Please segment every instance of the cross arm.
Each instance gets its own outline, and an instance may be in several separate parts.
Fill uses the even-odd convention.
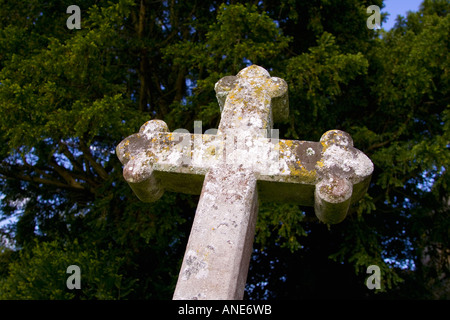
[[[323,134],[319,142],[287,140],[280,140],[279,145],[281,164],[279,176],[259,177],[259,193],[262,199],[270,201],[277,201],[292,202],[307,206],[314,206],[316,215],[322,222],[333,224],[341,222],[346,216],[350,205],[360,200],[367,191],[373,170],[373,164],[369,158],[359,150],[353,147],[353,140],[348,133],[338,130],[331,130]]]
[[[200,194],[205,175],[209,169],[222,162],[238,167],[246,167],[252,170],[258,182],[258,190],[261,200],[292,202],[307,206],[314,206],[318,217],[323,221],[334,223],[340,222],[345,216],[350,205],[360,199],[367,190],[373,169],[373,165],[369,158],[353,146],[352,137],[343,131],[333,130],[326,132],[318,142],[263,138],[238,140],[238,137],[169,132],[166,124],[159,120],[152,120],[142,126],[139,133],[124,139],[118,146],[116,150],[118,157],[124,165],[123,177],[142,201],[150,202],[158,200],[165,190],[193,194]]]
[[[116,154],[124,166],[123,173],[124,178],[130,186],[138,198],[144,202],[153,202],[158,200],[163,194],[165,190],[185,193],[190,194],[200,194],[202,185],[207,168],[203,168],[194,166],[191,160],[191,144],[194,140],[189,133],[181,133],[169,132],[168,128],[165,122],[160,120],[152,120],[145,123],[140,129],[139,133],[131,135],[122,141],[116,148]]]

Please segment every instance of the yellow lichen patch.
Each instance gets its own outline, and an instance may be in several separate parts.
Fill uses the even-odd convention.
[[[322,160],[318,160],[320,161],[317,161],[316,165],[320,167],[318,168],[322,168],[324,165],[324,164]]]
[[[270,124],[270,122],[266,119],[264,119],[263,122],[263,128],[266,129],[270,130],[271,129]]]
[[[289,151],[292,147],[293,145],[293,141],[291,140],[280,140],[278,144],[279,149],[280,153],[284,154]]]
[[[284,143],[286,147],[287,146],[289,148],[291,148],[293,145],[293,140],[282,140],[284,141],[280,141],[280,143]]]
[[[230,103],[235,104],[239,104],[243,102],[245,102],[243,98],[244,97],[233,95],[231,95],[227,97],[227,102]]]
[[[300,164],[299,165],[300,161],[297,161],[296,163],[292,165],[288,165],[291,177],[296,177],[304,183],[312,183],[315,181],[317,174],[316,170],[308,170]]]
[[[167,136],[167,140],[169,141],[173,141],[174,139],[174,137],[172,133],[168,133]]]
[[[147,158],[148,156],[148,161],[151,163],[157,162],[159,160],[157,156],[151,151],[147,151],[146,154]]]
[[[216,146],[209,146],[206,151],[207,156],[208,155],[215,156],[216,152]]]
[[[329,141],[328,140],[326,141],[320,141],[320,142],[322,146],[322,153],[323,153],[327,150],[330,145]]]

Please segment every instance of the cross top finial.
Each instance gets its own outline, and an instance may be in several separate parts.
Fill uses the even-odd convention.
[[[236,134],[244,130],[247,135],[252,135],[256,136],[261,135],[264,130],[270,130],[273,126],[273,122],[276,122],[287,119],[289,111],[288,100],[288,88],[287,84],[283,79],[275,77],[271,77],[268,71],[261,67],[253,65],[242,70],[235,76],[228,76],[223,78],[216,83],[215,87],[216,93],[222,113],[219,128],[219,132]]]

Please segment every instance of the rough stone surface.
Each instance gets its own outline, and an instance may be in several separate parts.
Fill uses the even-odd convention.
[[[217,134],[191,134],[183,130],[169,131],[166,124],[159,120],[151,120],[144,124],[138,133],[123,140],[116,148],[116,153],[124,166],[123,177],[142,201],[156,201],[162,196],[165,190],[197,194],[201,196],[173,299],[242,299],[250,259],[258,206],[258,198],[263,201],[287,201],[315,207],[316,216],[323,222],[330,224],[341,222],[347,214],[350,205],[360,199],[367,190],[373,169],[373,165],[369,158],[353,146],[353,142],[349,134],[338,130],[331,130],[325,133],[318,142],[288,140],[278,139],[272,128],[274,122],[286,120],[288,116],[288,98],[286,81],[272,76],[263,68],[254,65],[240,71],[237,75],[224,77],[214,86],[222,115]]]
[[[251,255],[258,207],[258,200],[256,186],[256,179],[250,170],[226,165],[220,165],[209,171],[206,177],[187,247],[187,251],[182,265],[177,286],[173,298],[182,300],[193,299],[242,299]]]

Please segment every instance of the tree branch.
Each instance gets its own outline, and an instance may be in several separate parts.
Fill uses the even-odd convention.
[[[146,89],[147,85],[146,73],[147,67],[147,53],[145,48],[141,48],[139,55],[140,62],[139,71],[139,79],[140,83],[139,94],[139,110],[144,112],[147,108],[147,100],[148,102],[147,93],[148,93]],[[144,0],[140,0],[139,18],[137,28],[138,39],[141,40],[143,39],[145,26],[145,13],[146,9],[145,7]]]
[[[60,149],[63,154],[68,158],[75,170],[82,172],[84,171],[82,167],[82,164],[77,160],[73,154],[69,149],[66,143],[62,141],[60,141]]]
[[[87,160],[94,170],[103,180],[107,180],[109,177],[108,173],[106,171],[101,165],[96,162],[93,156],[90,151],[89,147],[81,140],[80,141],[80,148],[83,153],[83,157]]]
[[[78,182],[74,179],[69,171],[63,167],[57,164],[55,157],[52,155],[50,159],[49,163],[53,168],[68,184],[70,186],[77,189],[84,189],[84,187]]]
[[[413,114],[411,111],[410,113],[404,122],[401,124],[400,125],[397,131],[393,134],[392,138],[382,142],[376,143],[370,146],[366,149],[365,150],[366,153],[374,149],[376,149],[384,146],[396,140],[402,134],[413,115]]]
[[[45,179],[38,177],[34,177],[28,174],[21,173],[23,174],[17,173],[22,170],[20,170],[15,165],[14,169],[6,170],[2,166],[0,169],[0,179],[11,180],[20,180],[35,183],[49,185],[61,188],[81,190],[85,188],[76,187],[63,183],[59,181]]]

